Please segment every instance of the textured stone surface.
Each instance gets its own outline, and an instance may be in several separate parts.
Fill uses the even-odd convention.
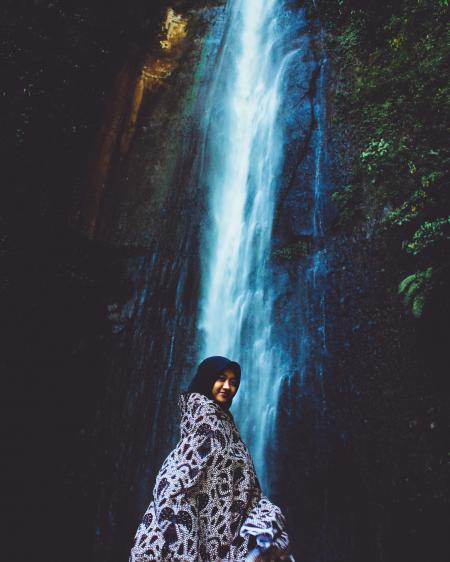
[[[64,192],[56,172],[46,189],[36,189],[32,176],[9,191],[14,243],[6,256],[2,292],[5,351],[1,361],[7,380],[4,394],[11,441],[5,456],[10,493],[6,505],[11,524],[8,560],[37,559],[110,562],[126,559],[136,526],[147,505],[161,460],[176,440],[178,421],[171,407],[185,379],[191,377],[194,357],[191,342],[195,326],[199,279],[198,231],[205,205],[196,160],[199,139],[196,125],[221,34],[223,12],[219,7],[194,14],[196,26],[164,88],[143,98],[134,135],[125,156],[114,160],[99,210],[96,236],[93,241],[65,229],[69,207],[82,207],[82,189]],[[313,105],[317,95],[318,63],[325,54],[330,58],[326,79],[326,113],[324,187],[327,192],[344,184],[349,163],[343,155],[352,149],[344,131],[333,126],[333,95],[338,72],[331,53],[324,53],[318,26],[292,26],[292,45],[303,50],[295,61],[282,114],[287,135],[285,167],[279,185],[273,250],[308,240],[309,255],[272,260],[278,293],[275,322],[291,358],[293,377],[285,383],[277,443],[277,478],[273,498],[286,513],[297,560],[306,562],[417,561],[441,562],[445,544],[448,498],[448,312],[438,295],[420,324],[406,313],[396,292],[397,283],[408,269],[388,238],[381,238],[376,224],[355,235],[335,231],[333,205],[325,205],[325,236],[312,239],[311,213],[317,126]],[[325,251],[327,267],[313,275],[313,257]],[[62,178],[67,172],[64,160],[52,163]],[[48,145],[57,161],[57,142]],[[43,121],[34,141],[42,142]]]

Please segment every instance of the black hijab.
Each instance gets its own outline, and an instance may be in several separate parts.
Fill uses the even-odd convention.
[[[212,356],[203,360],[198,367],[196,374],[189,386],[187,393],[194,392],[202,394],[211,399],[213,399],[211,392],[214,384],[221,372],[227,369],[231,369],[239,379],[240,383],[241,369],[239,363],[222,356]]]

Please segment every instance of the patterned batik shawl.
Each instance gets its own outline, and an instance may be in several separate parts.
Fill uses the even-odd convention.
[[[217,403],[201,394],[191,393],[181,395],[179,402],[182,413],[180,441],[164,462],[157,476],[151,502],[137,531],[129,562],[169,561],[174,562],[243,562],[248,553],[250,536],[266,532],[280,549],[286,550],[289,544],[284,517],[279,508],[262,495],[250,454],[241,438],[231,415],[222,409]]]

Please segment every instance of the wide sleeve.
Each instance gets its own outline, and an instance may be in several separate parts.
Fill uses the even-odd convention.
[[[215,455],[221,451],[225,445],[226,435],[223,422],[214,410],[203,407],[197,411],[191,421],[189,431],[185,432],[176,447],[164,462],[158,474],[155,485],[154,492],[155,507],[158,512],[174,499],[179,497],[194,489],[206,475],[209,466],[213,463]]]
[[[249,513],[240,530],[240,535],[245,538],[250,535],[256,536],[261,535],[267,535],[270,539],[272,545],[282,550],[289,550],[289,539],[286,530],[285,518],[279,507],[274,504],[265,496],[261,496],[257,504]]]

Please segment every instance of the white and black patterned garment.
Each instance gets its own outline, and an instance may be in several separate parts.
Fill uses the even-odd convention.
[[[272,537],[275,545],[282,549],[287,549],[289,541],[285,528],[285,521],[280,509],[262,495],[250,454],[241,438],[231,415],[223,410],[217,403],[198,393],[191,393],[180,396],[179,404],[182,410],[181,439],[176,447],[165,460],[158,474],[151,502],[137,531],[129,562],[169,561],[174,562],[243,562],[248,552],[250,535],[266,533]]]

